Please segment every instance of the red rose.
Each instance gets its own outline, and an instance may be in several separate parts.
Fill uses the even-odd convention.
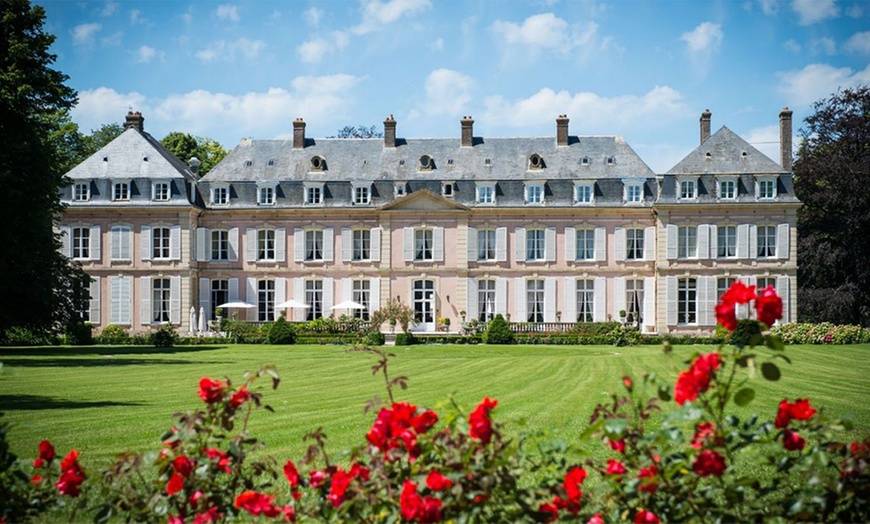
[[[256,516],[261,514],[270,518],[276,517],[281,513],[281,509],[277,508],[273,503],[274,497],[248,490],[237,496],[233,505],[238,509],[242,509]]]
[[[283,471],[286,478],[291,488],[295,489],[299,486],[299,482],[300,478],[299,473],[295,465],[292,460],[288,460],[283,467]]]
[[[406,480],[403,485],[403,488],[400,497],[400,512],[403,519],[409,521],[413,520],[419,511],[422,503],[422,499],[416,490],[417,488],[416,484],[410,480]]]
[[[705,439],[710,436],[715,436],[715,425],[710,422],[703,422],[697,425],[692,441],[691,446],[696,449],[702,449]]]
[[[587,522],[587,524],[604,524],[603,516],[599,513],[595,513]]]
[[[176,472],[171,475],[166,487],[168,495],[173,495],[179,492],[183,489],[184,481],[184,477]]]
[[[497,401],[491,399],[487,396],[475,409],[469,416],[469,436],[480,440],[485,444],[489,444],[493,432],[491,422],[489,415],[492,410],[497,406]]]
[[[738,327],[738,321],[736,315],[735,304],[728,302],[721,302],[715,306],[715,313],[717,321],[723,328],[733,332]]]
[[[417,407],[407,403],[394,403],[391,409],[385,408],[381,409],[367,436],[367,440],[374,446],[383,451],[389,451],[395,449],[405,449],[409,454],[412,461],[419,455],[416,439],[417,435],[427,431],[438,421],[437,414],[429,410],[418,413]],[[390,459],[389,453],[386,459]]]
[[[221,451],[215,448],[206,448],[206,454],[209,459],[218,459],[217,465],[218,469],[219,469],[225,473],[231,473],[230,463],[231,459],[227,452]]]
[[[185,478],[189,477],[192,471],[195,464],[190,458],[184,456],[180,456],[173,460],[172,465],[173,470],[178,473]]]
[[[581,467],[576,466],[569,469],[565,476],[563,483],[563,486],[568,496],[569,501],[579,504],[579,501],[582,496],[582,492],[580,487],[587,477],[587,472]]]
[[[416,520],[421,523],[430,523],[439,522],[442,518],[441,511],[442,501],[438,499],[428,496],[423,497],[421,506],[416,517]]]
[[[281,508],[281,512],[283,513],[283,521],[296,522],[295,507],[288,505],[286,505]]]
[[[746,304],[755,299],[756,299],[756,293],[755,286],[746,286],[743,282],[737,281],[719,298],[723,302],[737,304]]]
[[[85,479],[85,473],[77,462],[78,454],[76,450],[71,450],[61,463],[61,473],[55,485],[61,495],[76,497],[80,494],[80,486]]]
[[[542,518],[546,523],[555,522],[558,518],[558,508],[553,504],[546,502],[539,504],[538,512],[542,514]]]
[[[632,385],[633,385],[631,377],[627,376],[623,376],[623,383],[627,390],[631,391],[632,389]]]
[[[34,487],[35,486],[39,485],[44,480],[42,476],[38,475],[33,475],[31,478],[31,483]]]
[[[231,407],[235,409],[239,407],[245,402],[251,398],[251,394],[243,384],[237,391],[232,394],[230,402]]]
[[[656,524],[660,523],[659,517],[654,513],[645,509],[641,509],[635,516],[635,524]]]
[[[651,466],[641,469],[637,477],[642,481],[638,486],[638,490],[651,493],[655,493],[657,489],[657,484],[654,480],[658,473],[657,465],[653,464]]]
[[[761,293],[756,300],[757,319],[768,326],[772,326],[775,321],[782,318],[783,308],[782,300],[777,294],[773,286],[767,286]]]
[[[810,406],[810,401],[807,399],[798,399],[790,406],[790,415],[793,420],[809,420],[816,412],[816,410]]]
[[[39,445],[39,453],[38,458],[34,460],[33,467],[38,468],[42,467],[44,463],[50,463],[56,456],[54,447],[52,445],[49,440],[42,440]]]
[[[721,476],[727,467],[725,460],[719,453],[711,450],[704,450],[698,454],[692,466],[693,471],[701,476]]]
[[[334,508],[338,508],[344,500],[345,494],[350,484],[352,477],[346,472],[339,469],[332,476],[331,480],[330,491],[326,498],[331,502]]]
[[[624,454],[625,450],[625,440],[623,439],[616,440],[608,439],[608,442],[611,449],[620,453]]]
[[[311,487],[316,489],[321,487],[330,478],[332,473],[334,470],[328,468],[325,470],[316,470],[309,473]]]
[[[785,428],[791,420],[790,408],[790,404],[787,400],[783,400],[779,405],[778,411],[775,420],[775,427],[779,429]]]
[[[678,404],[682,406],[685,402],[696,400],[699,394],[704,392],[708,389],[713,377],[714,373],[720,366],[722,362],[718,353],[714,352],[697,357],[688,370],[680,373],[675,386],[675,399]]]
[[[356,462],[351,465],[349,472],[350,476],[354,479],[360,478],[364,481],[368,481],[370,477],[370,473],[369,469]]]
[[[224,517],[223,513],[219,512],[218,507],[212,507],[202,513],[197,514],[194,518],[193,524],[205,524],[214,522],[218,522]]]
[[[624,465],[619,461],[612,459],[608,459],[608,464],[606,470],[606,474],[613,475],[621,475],[625,473],[626,469]]]
[[[220,402],[223,398],[227,387],[226,383],[205,377],[200,380],[198,394],[203,401],[209,404]]]
[[[806,440],[800,436],[797,432],[787,429],[783,432],[783,446],[786,450],[791,451],[798,451],[803,449],[806,444]]]
[[[448,489],[453,486],[453,481],[446,477],[436,470],[432,470],[427,477],[426,484],[428,488],[434,491],[440,491]]]

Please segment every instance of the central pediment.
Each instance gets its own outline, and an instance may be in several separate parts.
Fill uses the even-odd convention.
[[[380,208],[385,211],[468,211],[469,208],[426,189],[411,193]]]

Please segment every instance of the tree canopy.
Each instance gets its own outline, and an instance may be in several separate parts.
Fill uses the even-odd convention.
[[[802,139],[795,164],[795,189],[804,206],[798,211],[799,311],[802,321],[870,324],[870,207],[870,85],[842,90],[814,104],[814,113],[806,119],[801,131]]]
[[[229,151],[224,149],[220,143],[211,138],[195,137],[189,134],[180,132],[170,132],[161,140],[161,144],[186,164],[191,158],[196,157],[201,163],[199,170],[200,176],[205,175],[218,163],[227,155]]]
[[[363,125],[357,126],[345,126],[338,131],[337,134],[327,138],[338,138],[342,139],[355,138],[383,138],[383,132],[379,130],[378,125],[367,126]]]

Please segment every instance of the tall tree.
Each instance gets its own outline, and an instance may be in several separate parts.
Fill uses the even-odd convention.
[[[178,158],[186,163],[195,156],[201,163],[198,173],[202,176],[206,174],[229,153],[223,148],[220,143],[211,138],[195,137],[187,133],[175,132],[171,132],[161,140],[161,144],[171,152]]]
[[[814,114],[807,118],[801,131],[802,139],[795,164],[795,191],[804,204],[798,213],[799,309],[801,320],[870,325],[870,208],[870,86],[863,85],[840,91],[814,104]]]
[[[43,31],[44,8],[30,5],[29,0],[3,0],[0,4],[0,145],[0,231],[0,342],[4,341],[10,327],[20,326],[36,330],[47,330],[65,325],[80,306],[81,290],[88,277],[59,253],[60,241],[53,227],[62,209],[59,198],[59,190],[63,183],[63,160],[53,140],[64,114],[76,101],[76,92],[65,84],[67,76],[51,67],[57,57],[48,51],[55,37]]]
[[[112,141],[123,133],[124,129],[122,125],[117,123],[104,124],[98,129],[92,130],[90,134],[84,137],[87,150],[85,156],[82,160],[95,153],[100,149]]]
[[[370,126],[361,125],[357,126],[345,126],[338,131],[337,134],[327,138],[338,138],[342,139],[355,138],[383,138],[383,132],[375,125]]]

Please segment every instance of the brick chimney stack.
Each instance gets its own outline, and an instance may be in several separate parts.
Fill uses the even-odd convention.
[[[129,111],[126,116],[124,127],[125,130],[130,128],[134,128],[141,132],[144,132],[144,118],[140,112]]]
[[[569,129],[569,118],[564,114],[558,116],[556,120],[557,127],[556,138],[557,142],[557,146],[567,146],[569,141],[568,137]]]
[[[780,132],[781,166],[786,171],[792,171],[792,118],[793,112],[786,107],[780,113]]]
[[[712,114],[708,108],[701,114],[700,121],[700,143],[704,143],[709,137],[711,133],[711,118]]]
[[[396,127],[397,123],[392,114],[390,114],[388,118],[384,120],[384,148],[396,148]]]
[[[469,116],[463,116],[460,122],[461,124],[461,147],[473,147],[473,126],[474,120]]]
[[[306,125],[302,118],[296,118],[293,122],[293,149],[304,149],[305,145],[305,127]]]

